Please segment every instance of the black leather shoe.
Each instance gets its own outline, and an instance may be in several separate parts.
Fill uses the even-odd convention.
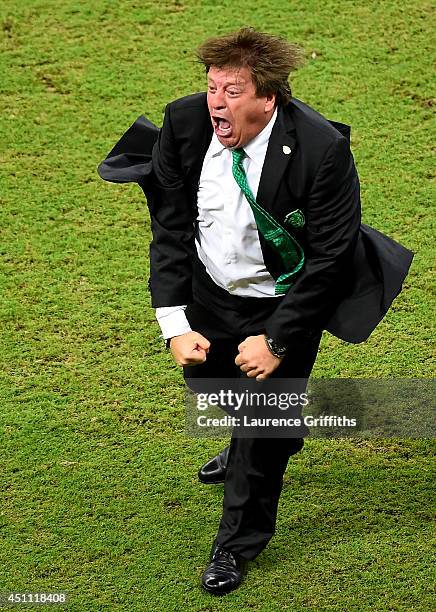
[[[229,447],[226,447],[223,451],[203,465],[198,472],[198,476],[200,481],[205,484],[216,484],[223,483],[225,479],[229,451]]]
[[[223,595],[237,588],[241,583],[244,570],[247,562],[237,554],[216,545],[212,553],[210,563],[204,572],[201,582],[203,588],[208,592],[215,595]]]

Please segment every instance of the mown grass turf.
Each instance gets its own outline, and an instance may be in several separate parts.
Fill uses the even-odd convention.
[[[143,112],[159,125],[166,101],[204,88],[204,75],[193,59],[193,50],[205,37],[247,24],[284,35],[304,46],[308,65],[293,78],[293,93],[331,118],[352,124],[352,146],[361,179],[364,220],[406,244],[417,253],[403,292],[368,343],[353,347],[325,334],[314,374],[321,377],[433,376],[431,277],[433,242],[431,213],[432,76],[431,3],[423,1],[316,2],[312,0],[289,2],[163,2],[52,0],[3,0],[1,7],[2,56],[0,61],[2,254],[1,442],[0,590],[68,590],[73,610],[184,610],[198,612],[226,610],[431,610],[430,530],[432,445],[426,440],[308,441],[304,451],[291,461],[281,502],[277,537],[253,565],[242,588],[220,601],[201,592],[198,583],[220,517],[222,489],[200,487],[196,481],[197,467],[224,443],[219,441],[187,439],[184,433],[181,373],[163,350],[147,293],[149,228],[145,204],[138,188],[105,184],[96,176],[95,167],[134,119]]]

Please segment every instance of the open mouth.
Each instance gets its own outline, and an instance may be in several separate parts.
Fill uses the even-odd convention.
[[[232,131],[232,127],[229,121],[221,117],[212,116],[212,121],[215,133],[218,135],[216,136],[226,137],[230,135]]]

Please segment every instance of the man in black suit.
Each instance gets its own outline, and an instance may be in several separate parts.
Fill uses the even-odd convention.
[[[149,200],[153,237],[150,252],[152,302],[176,362],[184,368],[186,378],[207,377],[235,377],[241,372],[260,381],[271,376],[308,378],[315,359],[322,330],[347,287],[347,273],[357,241],[360,224],[359,182],[347,138],[324,118],[301,102],[292,101],[287,78],[299,59],[298,49],[281,39],[247,29],[228,36],[207,40],[198,52],[207,70],[208,94],[197,94],[169,103],[152,159],[155,181]],[[253,559],[264,547],[273,534],[282,478],[289,456],[301,449],[302,439],[250,439],[233,437],[228,454],[220,457],[226,474],[223,516],[213,548],[211,562],[203,575],[202,586],[211,593],[225,593],[240,584],[242,559]],[[234,151],[242,150],[245,175],[255,200],[293,239],[304,253],[304,259],[286,271],[281,250],[259,230],[259,222],[234,175]],[[277,296],[277,280],[285,272],[292,274],[290,287]],[[213,466],[219,470],[219,457],[199,473],[206,482]],[[299,223],[287,224],[293,212]]]
[[[204,42],[197,54],[207,71],[208,92],[187,96],[167,105],[161,133],[141,117],[99,167],[101,177],[118,182],[136,181],[143,187],[149,206],[153,238],[150,248],[151,274],[149,284],[158,321],[176,362],[183,367],[185,379],[250,377],[260,382],[273,378],[309,378],[324,328],[353,343],[364,340],[384,315],[400,288],[411,261],[411,254],[385,236],[360,224],[359,182],[349,144],[349,126],[331,122],[291,95],[288,76],[300,61],[299,49],[281,38],[246,29]],[[245,560],[256,558],[274,533],[278,502],[288,458],[303,448],[302,438],[246,438],[233,435],[230,446],[200,469],[199,476],[203,483],[225,482],[223,514],[201,585],[210,593],[225,594],[240,585]],[[143,153],[155,140],[151,161]]]

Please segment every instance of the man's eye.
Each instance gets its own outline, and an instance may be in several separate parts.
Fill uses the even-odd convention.
[[[210,93],[215,93],[216,89],[216,88],[210,86],[209,85],[208,90]]]
[[[227,90],[227,93],[231,96],[233,96],[238,95],[239,91],[235,90]]]

